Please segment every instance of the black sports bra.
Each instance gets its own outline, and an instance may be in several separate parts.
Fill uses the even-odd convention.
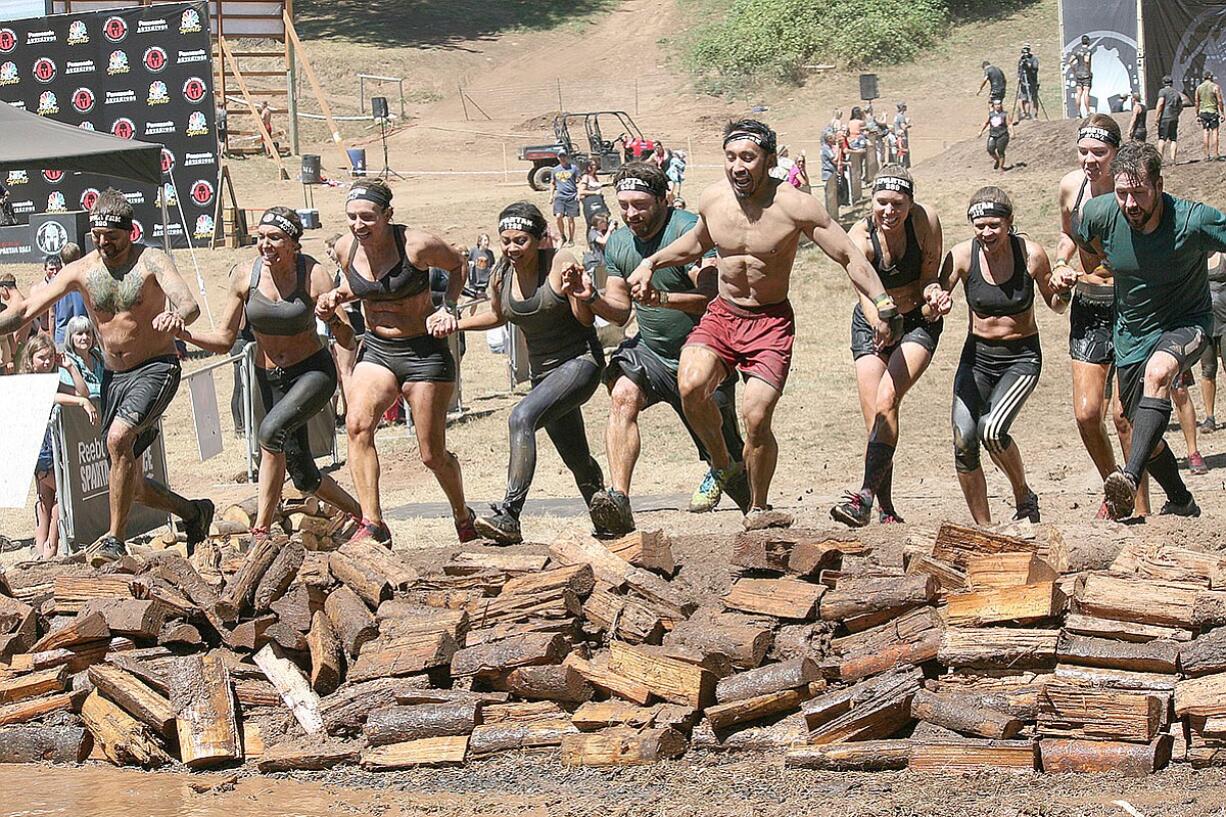
[[[1076,201],[1073,206],[1070,213],[1070,225],[1073,235],[1076,235],[1079,230],[1081,219],[1081,208],[1089,182],[1088,177],[1083,179]]]
[[[405,251],[404,225],[393,225],[394,236],[398,251],[399,260],[396,265],[373,281],[366,278],[354,270],[353,263],[358,247],[358,240],[353,241],[345,267],[345,276],[354,295],[360,299],[374,301],[390,301],[406,299],[429,289],[430,278],[429,271],[417,268],[408,261]]]
[[[972,240],[970,268],[965,282],[967,303],[976,315],[987,317],[1000,317],[1020,314],[1030,309],[1034,299],[1034,280],[1028,271],[1021,238],[1011,234],[1009,238],[1013,253],[1013,275],[1006,281],[999,284],[990,283],[983,277],[979,259],[981,244],[977,238]]]
[[[906,236],[903,254],[888,267],[883,264],[883,247],[878,235],[878,230],[871,217],[867,219],[868,232],[874,254],[872,265],[877,272],[884,288],[888,290],[912,284],[920,279],[922,263],[922,251],[918,242],[912,218],[910,213],[904,223]]]
[[[245,309],[247,324],[255,331],[265,335],[282,336],[293,336],[315,328],[314,305],[306,285],[306,265],[303,256],[299,255],[297,261],[297,278],[294,291],[287,297],[274,301],[263,294],[258,288],[263,266],[263,258],[256,258],[253,264]]]

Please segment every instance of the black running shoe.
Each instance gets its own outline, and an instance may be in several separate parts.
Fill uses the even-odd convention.
[[[213,501],[206,499],[199,499],[191,502],[197,513],[190,521],[184,520],[184,527],[188,550],[192,551],[195,546],[205,541],[209,535],[209,531],[215,512],[215,507]]]
[[[500,510],[498,506],[493,506],[495,513],[484,517],[477,517],[474,521],[474,527],[481,536],[498,544],[509,545],[521,543],[523,539],[519,519],[510,513]]]
[[[600,491],[593,495],[589,510],[597,536],[606,537],[624,536],[636,529],[629,497],[623,492],[610,489],[605,491]]]
[[[1016,512],[1013,518],[1016,521],[1027,520],[1033,523],[1040,523],[1040,518],[1039,497],[1031,490],[1024,499],[1017,504]]]
[[[96,541],[91,557],[91,562],[96,566],[118,560],[128,554],[125,544],[114,535],[107,535]]]
[[[1159,515],[1174,515],[1184,517],[1200,517],[1201,510],[1191,495],[1189,494],[1187,502],[1180,504],[1168,500],[1161,508]]]
[[[1114,520],[1119,520],[1131,517],[1134,511],[1137,486],[1130,475],[1123,470],[1118,468],[1106,477],[1103,485],[1105,501],[1109,515]]]
[[[742,513],[747,513],[752,504],[748,473],[743,463],[738,463],[733,466],[731,471],[724,471],[728,475],[724,478],[722,487],[725,494],[731,498]]]
[[[834,520],[853,528],[860,528],[865,527],[870,523],[872,514],[872,502],[861,493],[848,491],[844,495],[842,501],[830,510],[830,515]]]

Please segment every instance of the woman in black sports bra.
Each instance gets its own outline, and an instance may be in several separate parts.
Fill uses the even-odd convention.
[[[357,299],[364,306],[366,330],[349,384],[346,418],[350,466],[362,511],[362,524],[352,539],[375,541],[390,546],[391,535],[384,521],[379,492],[380,465],[373,437],[384,412],[403,396],[411,412],[421,460],[435,475],[451,506],[458,537],[462,543],[478,537],[472,526],[474,515],[465,503],[461,469],[458,460],[446,447],[446,413],[455,389],[456,364],[445,338],[458,325],[458,298],[466,279],[465,260],[452,246],[433,234],[393,223],[392,190],[382,179],[363,179],[352,184],[345,207],[351,233],[336,242],[343,276],[338,288],[319,302],[320,314],[331,314],[337,306]],[[436,310],[430,297],[429,268],[437,267],[448,271],[449,283],[443,306]]]
[[[1013,232],[1013,207],[1007,194],[998,187],[983,187],[972,197],[967,214],[976,236],[953,247],[943,262],[939,281],[926,287],[925,298],[947,310],[953,287],[962,282],[968,306],[968,333],[955,377],[952,416],[955,464],[961,486],[975,524],[991,524],[984,472],[980,464],[980,444],[1011,481],[1016,507],[1014,518],[1040,522],[1038,498],[1028,486],[1020,450],[1009,435],[1010,427],[1039,380],[1042,358],[1034,309],[1035,289],[1055,312],[1063,312],[1067,304],[1067,283],[1058,290],[1044,247]]]
[[[330,352],[324,347],[316,331],[315,308],[317,300],[334,287],[330,274],[313,258],[301,253],[302,222],[296,212],[286,207],[272,207],[262,215],[257,232],[258,255],[250,265],[239,263],[232,270],[219,328],[208,332],[185,327],[177,337],[210,352],[229,354],[244,318],[255,337],[255,381],[265,414],[258,431],[261,460],[259,472],[257,517],[251,531],[256,538],[268,536],[287,472],[298,490],[313,494],[356,519],[361,510],[356,500],[329,476],[321,474],[310,452],[307,423],[329,403],[337,388],[337,374]],[[326,317],[339,343],[352,347],[353,335],[347,323],[333,312]]]
[[[927,368],[936,349],[943,326],[943,313],[930,309],[931,318],[924,315],[923,287],[937,280],[942,254],[942,228],[936,212],[914,200],[914,184],[911,174],[899,164],[884,165],[874,179],[870,216],[854,225],[848,235],[865,254],[899,309],[902,330],[896,343],[880,349],[875,345],[872,326],[865,315],[877,316],[871,300],[861,297],[852,311],[851,347],[861,408],[868,433],[863,480],[859,491],[848,492],[831,511],[832,518],[850,526],[863,527],[870,522],[874,498],[880,505],[879,521],[884,524],[904,521],[894,508],[891,494],[894,456],[899,434],[899,409],[902,399]]]

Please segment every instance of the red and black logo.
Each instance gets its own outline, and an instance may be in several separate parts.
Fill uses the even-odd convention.
[[[183,84],[183,92],[185,99],[193,103],[199,103],[204,99],[207,93],[207,87],[204,81],[198,77],[191,77]]]
[[[9,28],[0,29],[0,53],[9,53],[13,51],[18,43],[18,38],[15,32]]]
[[[144,53],[143,62],[147,70],[156,73],[161,72],[166,66],[168,62],[167,52],[160,47],[154,46],[147,49]]]
[[[72,95],[71,100],[74,109],[78,112],[82,114],[88,113],[94,107],[96,100],[94,93],[88,88],[82,87],[75,90]]]
[[[63,180],[65,173],[61,170],[43,170],[42,174],[44,178],[48,183],[57,184]]]
[[[144,231],[143,226],[140,221],[134,219],[132,228],[130,234],[131,242],[139,242],[143,239]]]
[[[55,77],[57,73],[57,67],[54,61],[46,57],[41,57],[34,63],[32,71],[34,78],[44,84],[51,82]]]
[[[121,42],[127,35],[128,31],[128,26],[126,22],[123,18],[115,16],[107,19],[103,27],[103,33],[107,40],[113,43]]]
[[[170,150],[163,148],[161,152],[161,170],[163,174],[169,173],[175,167],[175,156]]]
[[[80,199],[81,208],[87,211],[91,210],[94,205],[97,201],[99,197],[99,191],[95,188],[87,188],[82,193]]]
[[[206,180],[201,179],[196,181],[192,186],[190,192],[191,199],[197,204],[203,207],[209,205],[212,201],[214,194],[214,188],[212,184]]]
[[[134,138],[136,130],[134,123],[131,119],[125,117],[116,120],[112,125],[111,132],[115,135],[121,138],[128,139]]]

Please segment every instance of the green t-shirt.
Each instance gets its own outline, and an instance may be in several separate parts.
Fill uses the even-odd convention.
[[[1189,326],[1200,326],[1210,333],[1212,326],[1212,307],[1207,274],[1208,255],[1216,251],[1226,251],[1226,215],[1211,206],[1163,194],[1163,217],[1154,232],[1145,235],[1130,228],[1112,192],[1094,198],[1085,205],[1078,231],[1079,240],[1087,243],[1098,237],[1108,266],[1113,271],[1116,315],[1114,326],[1115,363],[1120,366],[1144,361],[1163,332]]]
[[[692,229],[697,222],[697,216],[687,211],[670,208],[668,218],[663,227],[654,237],[646,241],[640,239],[625,225],[612,232],[604,251],[608,273],[626,279],[641,261]],[[699,321],[699,316],[666,307],[636,305],[635,309],[641,340],[654,352],[667,362],[677,365],[684,341]],[[677,266],[657,268],[652,275],[652,284],[658,291],[674,293],[689,293],[697,291],[685,268]],[[714,248],[706,257],[715,255]]]
[[[1218,113],[1216,89],[1215,83],[1211,81],[1204,81],[1196,88],[1196,97],[1199,113]]]

